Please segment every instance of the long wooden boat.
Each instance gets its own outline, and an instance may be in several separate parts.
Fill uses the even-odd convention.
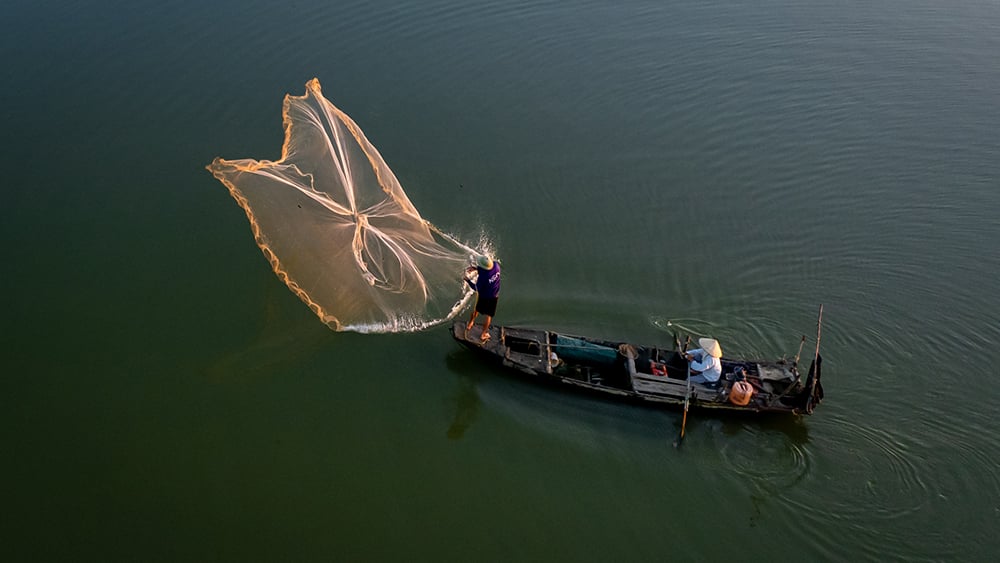
[[[771,413],[810,414],[823,399],[824,391],[820,382],[822,359],[819,354],[819,333],[817,337],[816,350],[804,382],[799,373],[798,359],[767,360],[722,358],[722,377],[714,384],[687,383],[687,361],[679,351],[682,345],[675,335],[673,350],[624,342],[564,334],[554,331],[493,325],[487,342],[481,342],[482,328],[479,324],[467,331],[465,321],[456,321],[450,329],[454,339],[482,356],[518,371],[536,381],[559,385],[616,399],[659,406],[682,407],[689,396],[689,408],[756,414]],[[748,381],[752,387],[749,401],[744,405],[738,404],[736,388],[745,401],[744,385],[736,387],[739,381]]]

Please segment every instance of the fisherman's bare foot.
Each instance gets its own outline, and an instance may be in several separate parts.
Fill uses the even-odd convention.
[[[466,332],[470,331],[472,328],[474,324],[474,321],[471,320],[467,323],[466,328]]]
[[[489,334],[488,330],[484,329],[480,339],[481,343],[485,343],[489,341],[491,337],[490,336],[490,332]]]

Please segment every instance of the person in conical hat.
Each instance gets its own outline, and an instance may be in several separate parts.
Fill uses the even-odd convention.
[[[465,280],[477,293],[477,301],[467,325],[467,332],[471,330],[478,315],[482,314],[486,317],[480,338],[481,342],[485,343],[490,337],[489,331],[492,319],[495,314],[500,290],[500,262],[483,254],[475,257],[475,265],[467,268]],[[478,277],[474,283],[470,278],[472,272],[478,272]]]
[[[709,338],[699,338],[699,348],[686,352],[685,357],[690,364],[692,383],[716,383],[721,378],[722,368],[720,359],[722,355],[721,347],[717,340]]]

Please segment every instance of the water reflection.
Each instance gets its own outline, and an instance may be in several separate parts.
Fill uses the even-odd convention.
[[[211,360],[195,367],[209,377],[215,379],[222,379],[236,375],[243,377],[252,374],[267,374],[293,361],[300,361],[316,353],[328,342],[329,334],[327,330],[317,330],[316,326],[300,322],[300,315],[286,306],[287,298],[278,285],[272,283],[265,286],[265,296],[259,309],[254,332],[250,339],[231,348],[222,347]]]
[[[464,377],[459,380],[457,389],[452,398],[454,405],[454,416],[446,434],[449,440],[460,440],[466,431],[475,421],[479,412],[481,402],[479,398],[474,380],[468,377]]]

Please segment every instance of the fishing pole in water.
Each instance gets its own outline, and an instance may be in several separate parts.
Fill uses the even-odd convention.
[[[797,366],[799,361],[802,349],[806,339],[806,335],[802,335],[799,348],[794,360],[794,364]]]

